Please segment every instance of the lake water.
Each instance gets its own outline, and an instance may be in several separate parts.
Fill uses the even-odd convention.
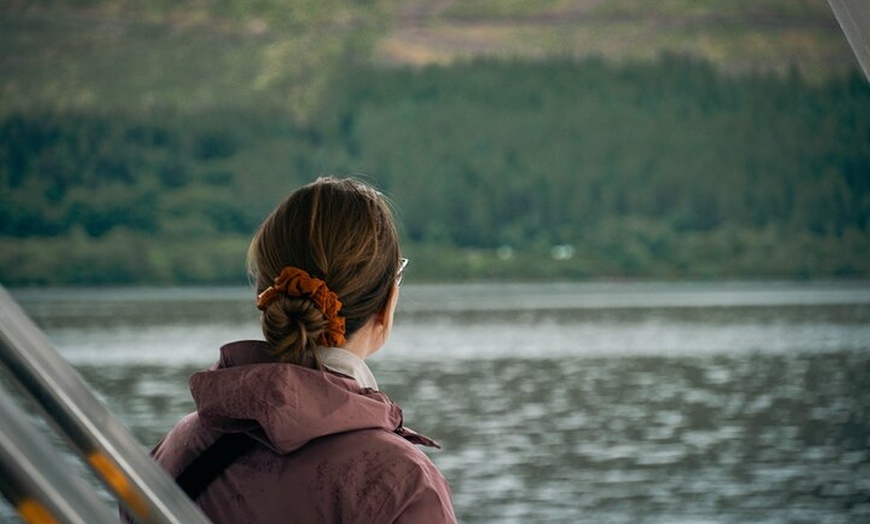
[[[545,284],[404,286],[392,339],[370,362],[382,390],[404,407],[407,424],[440,441],[444,449],[430,455],[451,483],[458,517],[464,523],[870,523],[870,283],[754,283]],[[13,294],[110,407],[148,448],[193,406],[185,384],[190,373],[212,364],[221,343],[260,336],[250,289],[20,290]],[[4,505],[0,518],[17,522]]]

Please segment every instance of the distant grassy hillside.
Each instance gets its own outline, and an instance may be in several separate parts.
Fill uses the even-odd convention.
[[[47,108],[82,110],[152,112],[169,108],[192,112],[229,106],[242,107],[276,107],[302,117],[319,103],[319,94],[334,72],[359,55],[367,56],[374,37],[382,30],[381,1],[351,2],[336,0],[262,0],[251,2],[228,0],[205,2],[86,0],[72,1],[50,0],[39,2],[4,2],[0,7],[0,93],[0,111]]]
[[[856,63],[825,0],[673,0],[653,2],[642,0],[380,0],[355,1],[329,0],[218,0],[207,2],[88,0],[44,0],[36,3],[20,0],[0,3],[0,114],[23,108],[91,109],[109,112],[119,109],[150,112],[170,107],[191,111],[228,106],[285,108],[303,120],[322,100],[323,89],[335,72],[354,62],[373,60],[381,64],[417,64],[442,63],[482,56],[540,58],[551,56],[600,56],[610,60],[655,59],[665,50],[701,57],[728,71],[764,70],[785,71],[793,64],[809,79],[844,73]]]
[[[742,71],[753,69],[784,71],[794,63],[807,76],[821,76],[850,69],[855,62],[827,2],[823,0],[606,0],[414,0],[404,3],[390,32],[379,41],[377,50],[379,59],[389,62],[412,63],[446,62],[480,55],[537,57],[563,55],[576,57],[599,56],[612,60],[653,59],[664,51],[684,53],[708,60],[727,70]]]

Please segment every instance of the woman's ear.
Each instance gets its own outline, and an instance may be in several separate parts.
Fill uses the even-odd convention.
[[[390,292],[390,294],[383,308],[376,317],[376,321],[384,328],[384,340],[385,342],[392,328],[394,316],[398,301],[399,291],[399,286],[393,286]]]

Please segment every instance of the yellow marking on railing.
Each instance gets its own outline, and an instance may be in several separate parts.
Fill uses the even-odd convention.
[[[134,487],[126,476],[109,457],[97,450],[91,453],[88,457],[88,461],[109,486],[135,515],[140,518],[147,518],[149,513],[148,507],[140,494]]]
[[[24,521],[29,524],[57,524],[58,522],[46,508],[39,502],[31,498],[23,498],[17,505],[17,511]]]

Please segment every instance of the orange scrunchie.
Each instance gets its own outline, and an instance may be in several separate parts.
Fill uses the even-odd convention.
[[[336,294],[329,289],[323,280],[311,276],[304,270],[290,266],[288,266],[276,277],[273,284],[257,296],[257,308],[264,311],[275,299],[280,292],[290,296],[310,299],[321,312],[328,323],[327,327],[316,342],[323,346],[334,347],[341,346],[346,342],[345,335],[345,319],[338,314],[342,306]]]

